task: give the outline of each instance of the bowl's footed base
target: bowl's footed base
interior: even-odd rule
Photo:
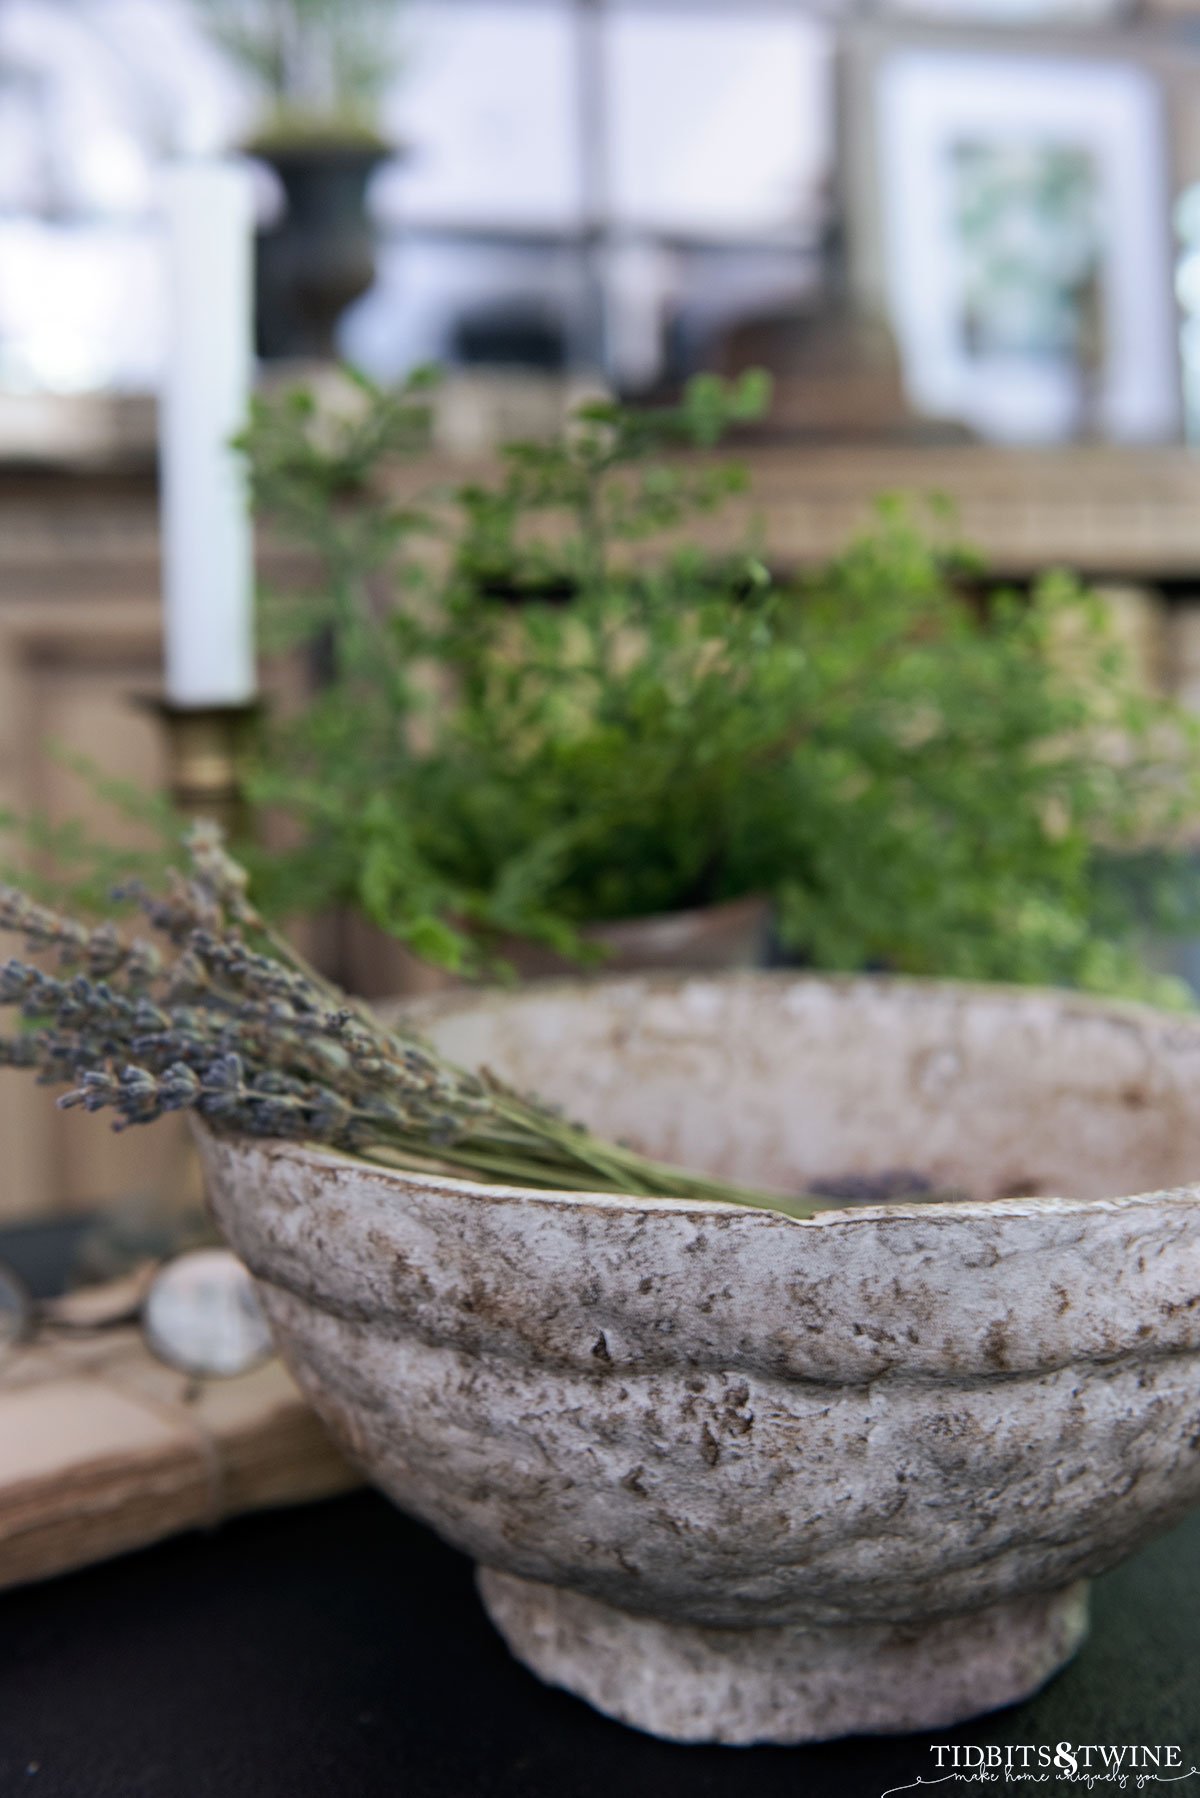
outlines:
[[[656,1736],[681,1742],[798,1743],[861,1733],[900,1733],[946,1726],[1029,1696],[1070,1659],[1087,1633],[1087,1582],[963,1615],[924,1623],[730,1629],[668,1623],[623,1611],[572,1591],[480,1567],[478,1584],[487,1613],[516,1657],[548,1683],[562,1686],[608,1715]]]

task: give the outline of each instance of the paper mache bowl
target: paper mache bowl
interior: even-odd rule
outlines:
[[[822,1177],[909,1167],[969,1198],[830,1209],[808,1221],[733,1205],[508,1188],[384,1169],[318,1150],[201,1134],[212,1205],[222,1230],[256,1275],[280,1350],[321,1418],[375,1484],[477,1562],[483,1605],[515,1655],[539,1675],[653,1735],[684,1741],[791,1742],[942,1726],[1028,1695],[1068,1660],[1086,1632],[1088,1582],[1200,1501],[1200,1186],[1200,1020],[1046,991],[771,973],[583,981],[445,995],[418,1008],[417,1023],[456,1062],[488,1067],[645,1151],[724,1176],[793,1193]]]

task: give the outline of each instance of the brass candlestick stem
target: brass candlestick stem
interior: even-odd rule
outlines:
[[[164,727],[168,757],[167,788],[177,808],[190,817],[213,819],[233,841],[249,833],[250,819],[242,778],[247,747],[261,712],[260,702],[187,708],[166,700],[155,700],[152,704]]]
[[[246,753],[262,708],[256,699],[242,704],[184,707],[157,695],[140,702],[160,720],[167,754],[166,788],[175,807],[191,819],[209,819],[219,824],[231,842],[248,839],[252,825],[242,777]],[[180,1247],[197,1217],[204,1214],[203,1182],[198,1157],[189,1136],[185,1132],[178,1140],[169,1201],[163,1194],[163,1210]]]

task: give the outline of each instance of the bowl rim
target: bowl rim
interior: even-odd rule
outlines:
[[[386,1020],[410,1017],[416,1022],[495,1003],[527,1003],[540,998],[635,985],[654,993],[677,991],[687,986],[756,987],[784,990],[799,987],[823,989],[844,995],[863,989],[935,1000],[957,994],[1016,1007],[1031,1001],[1052,1001],[1064,1012],[1187,1030],[1200,1040],[1200,1002],[1194,1010],[1170,1009],[1146,1001],[1055,986],[881,972],[828,972],[799,968],[774,967],[719,970],[693,969],[581,970],[577,973],[539,977],[507,986],[498,984],[449,986],[437,991],[371,1002]]]
[[[715,1216],[780,1227],[808,1229],[852,1226],[968,1222],[1003,1218],[1020,1219],[1169,1208],[1200,1212],[1200,1183],[1102,1198],[1078,1199],[1053,1195],[919,1202],[902,1200],[872,1204],[833,1205],[805,1219],[766,1207],[718,1201],[554,1188],[519,1187],[399,1168],[317,1144],[218,1131],[201,1119],[192,1119],[193,1129],[219,1152],[287,1161],[310,1169],[360,1178],[368,1176],[401,1192],[414,1192],[433,1198],[458,1196],[487,1205],[515,1204],[559,1210],[575,1208],[690,1217],[698,1222]]]
[[[1187,1211],[1200,1207],[1200,1170],[1195,1184],[1096,1198],[1038,1195],[920,1202],[901,1200],[871,1204],[831,1205],[806,1219],[769,1208],[721,1201],[591,1191],[587,1189],[526,1187],[393,1167],[318,1144],[221,1132],[194,1115],[192,1125],[201,1135],[234,1150],[357,1175],[369,1174],[401,1191],[417,1191],[425,1195],[457,1195],[488,1204],[522,1203],[557,1208],[568,1206],[631,1212],[734,1218],[807,1229],[853,1225],[1022,1219],[1169,1207]],[[1200,1012],[1173,1011],[1144,1002],[1056,987],[881,973],[831,973],[802,969],[597,971],[539,979],[508,986],[456,986],[437,992],[378,1002],[384,1019],[410,1019],[416,1025],[479,1009],[593,992],[598,988],[634,987],[648,994],[679,992],[686,987],[761,988],[783,992],[798,987],[831,991],[847,997],[862,989],[945,1002],[955,995],[1017,1007],[1035,1000],[1052,1001],[1064,1014],[1135,1023],[1165,1031],[1182,1030],[1200,1044]]]

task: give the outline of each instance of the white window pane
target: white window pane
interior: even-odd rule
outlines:
[[[78,0],[59,6],[48,0],[0,0],[0,204],[8,208],[104,215],[145,213],[153,201],[153,167],[164,156],[175,152],[215,150],[237,141],[252,120],[254,100],[248,85],[202,32],[196,10],[183,0]]]
[[[610,203],[619,223],[706,236],[809,235],[821,216],[833,155],[831,38],[826,26],[778,13],[716,16],[644,13],[631,9],[618,12],[609,27],[608,50]]]
[[[579,186],[574,115],[575,85],[573,23],[567,8],[468,2],[447,6],[432,0],[415,0],[401,15],[405,60],[386,108],[386,133],[411,147],[410,159],[380,174],[372,194],[379,214],[400,224],[425,222],[549,227],[573,225],[577,219]]]
[[[54,224],[31,219],[0,221],[0,387],[13,391],[84,392],[104,387],[142,392],[155,386],[163,339],[163,287],[160,246],[154,231],[96,223]]]

